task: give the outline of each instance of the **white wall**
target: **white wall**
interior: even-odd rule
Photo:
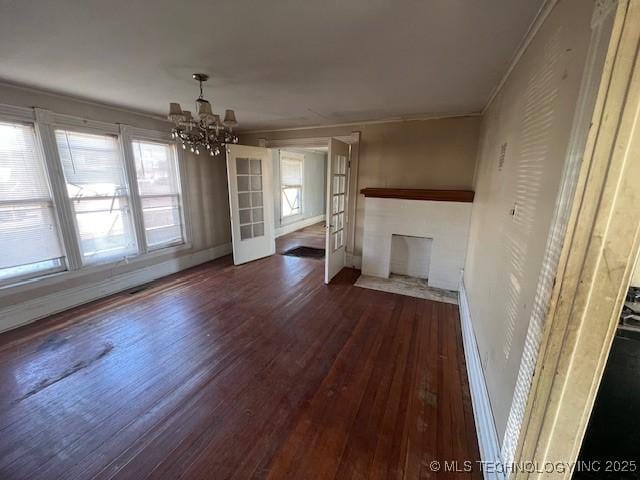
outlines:
[[[428,284],[433,287],[451,290],[458,290],[461,271],[465,261],[466,248],[472,207],[470,203],[462,202],[447,202],[366,197],[365,202],[365,210],[362,267],[362,274],[384,278],[388,278],[390,270],[392,238],[394,234],[433,239],[430,252],[430,263],[428,269]]]
[[[503,438],[512,401],[548,235],[568,146],[590,35],[590,25],[593,2],[582,0],[560,0],[528,47],[483,119],[475,183],[476,196],[474,201],[468,250],[464,276],[472,321],[498,436]]]
[[[226,172],[224,157],[195,156],[188,153],[184,156],[187,188],[183,193],[191,222],[189,237],[190,248],[168,253],[160,251],[137,262],[119,262],[106,267],[76,272],[72,275],[65,273],[39,281],[34,281],[16,288],[8,287],[0,290],[0,331],[51,313],[42,304],[50,303],[50,310],[67,308],[75,302],[86,301],[117,291],[119,282],[113,282],[113,278],[120,278],[121,289],[130,287],[129,280],[145,281],[210,259],[216,255],[227,253],[230,240],[230,227]],[[161,119],[129,111],[20,87],[0,84],[0,103],[24,107],[37,107],[68,115],[111,123],[120,123],[153,130],[168,131],[170,124]],[[65,299],[66,303],[54,303],[58,299]]]

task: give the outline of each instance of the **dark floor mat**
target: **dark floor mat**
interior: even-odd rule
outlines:
[[[325,249],[301,246],[290,249],[284,252],[283,255],[299,257],[324,258],[325,254]]]

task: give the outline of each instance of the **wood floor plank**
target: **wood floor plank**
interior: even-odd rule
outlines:
[[[354,287],[359,272],[345,268],[329,286],[322,284],[323,263],[316,260],[277,255],[237,267],[227,257],[153,282],[138,293],[121,293],[50,317],[34,324],[0,335],[0,479],[81,479],[332,478],[351,479],[426,478],[428,460],[479,459],[461,341],[457,307]],[[303,243],[307,233],[289,240]]]

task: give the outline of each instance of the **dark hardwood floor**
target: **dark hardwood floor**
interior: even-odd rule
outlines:
[[[137,294],[122,293],[49,318],[32,325],[0,335],[0,479],[225,479],[270,478],[313,479],[356,478],[360,479],[481,478],[481,473],[431,473],[430,460],[475,460],[479,458],[462,350],[457,306],[353,287],[358,272],[345,268],[329,287],[322,283],[323,262],[277,255],[235,268],[227,257],[157,281]]]

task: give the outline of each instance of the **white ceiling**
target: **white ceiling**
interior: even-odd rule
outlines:
[[[190,73],[200,71],[213,75],[204,92],[216,109],[235,108],[243,129],[320,125],[413,116],[477,112],[482,109],[539,8],[543,0],[273,0],[59,0],[44,2],[21,0],[0,0],[0,79],[147,112],[164,113],[170,100],[190,106],[197,95],[197,86]]]

